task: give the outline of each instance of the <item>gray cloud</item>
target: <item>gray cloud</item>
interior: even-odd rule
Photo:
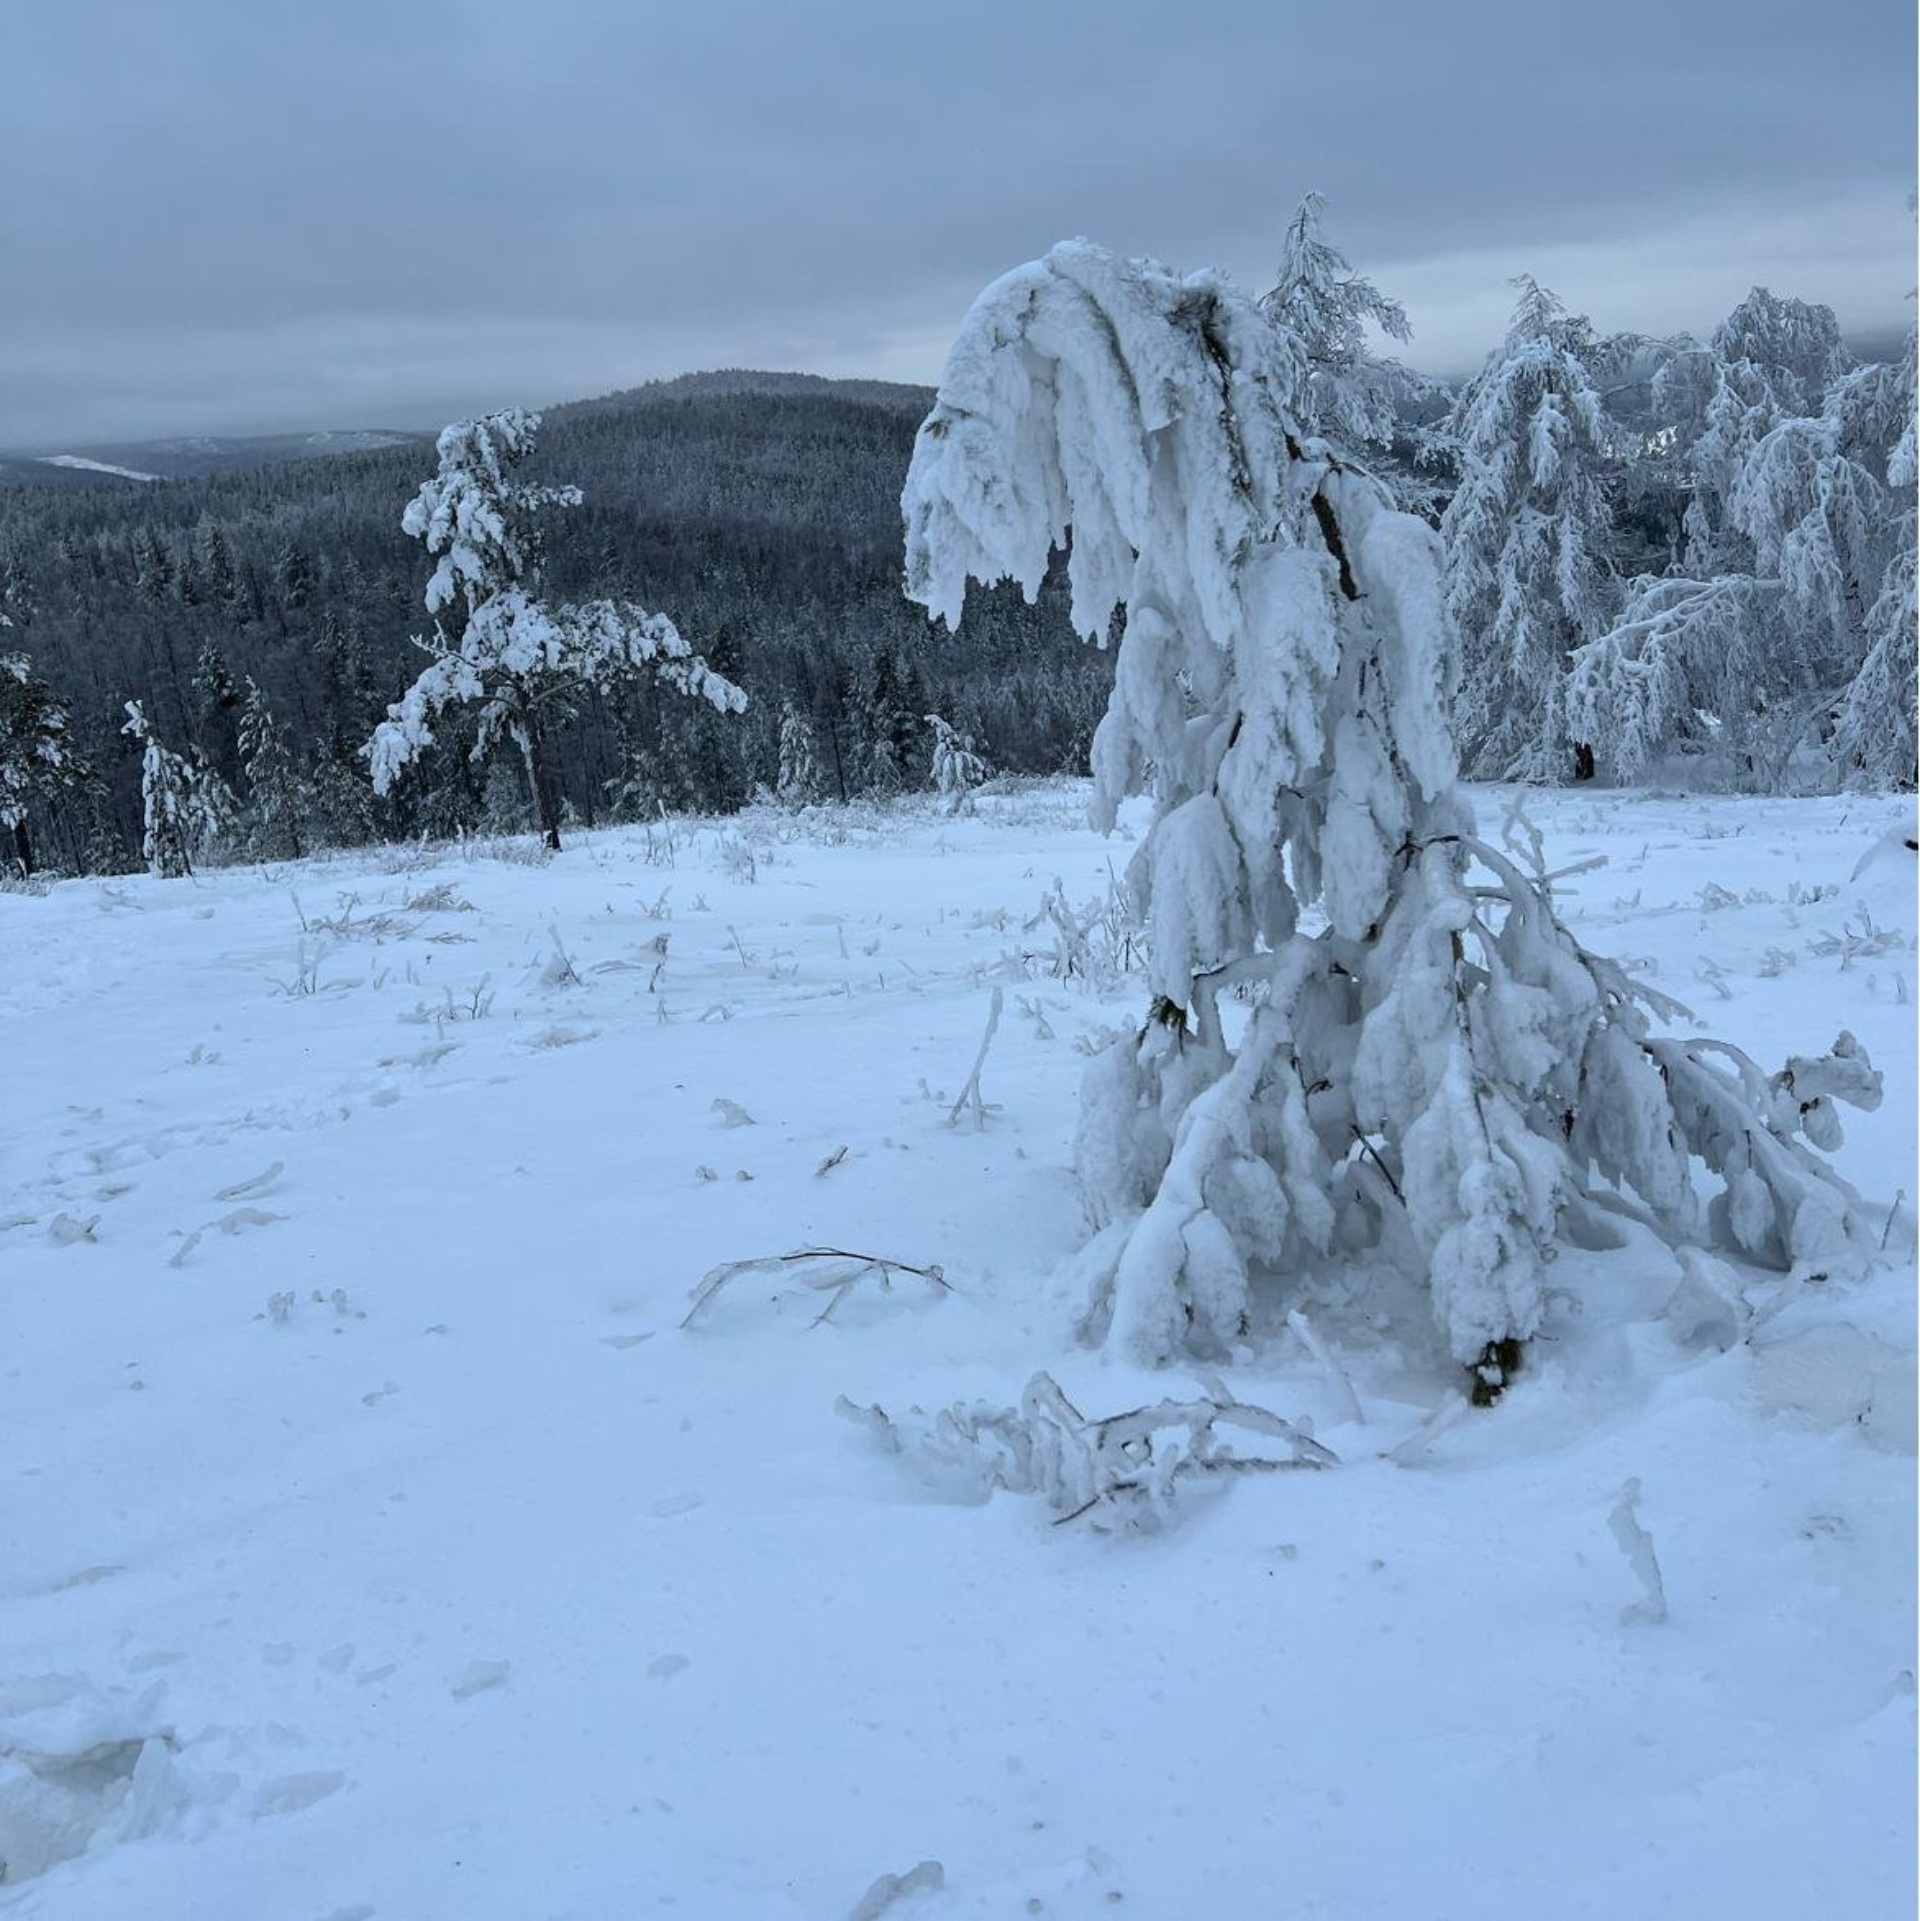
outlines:
[[[700,366],[758,363],[931,378],[963,305],[986,279],[1069,233],[1260,282],[1297,195],[1320,188],[1336,238],[1414,312],[1417,362],[1454,369],[1475,359],[1501,324],[1512,271],[1532,269],[1606,327],[1707,327],[1755,280],[1832,302],[1852,327],[1899,324],[1912,280],[1913,13],[1895,0],[1835,0],[1825,8],[1624,0],[1607,14],[1500,0],[1473,6],[1242,0],[1179,8],[1163,0],[978,0],[965,7],[781,0],[415,0],[415,4],[11,0],[6,27],[10,111],[0,126],[0,445],[196,430],[420,422],[495,400],[562,398]]]

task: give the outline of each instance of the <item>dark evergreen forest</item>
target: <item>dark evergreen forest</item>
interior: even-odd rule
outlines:
[[[529,478],[580,486],[584,504],[548,515],[545,592],[559,600],[612,595],[668,614],[715,667],[748,689],[750,712],[733,718],[647,685],[573,705],[556,740],[566,808],[581,823],[684,809],[729,811],[776,782],[783,709],[808,723],[822,798],[895,790],[925,781],[933,711],[972,736],[994,768],[1033,774],[1080,767],[1107,696],[1112,660],[1072,636],[1057,582],[1029,609],[1009,587],[982,597],[959,638],[932,627],[900,595],[900,490],[927,389],[803,376],[710,373],[550,410]],[[401,510],[434,465],[430,440],[411,445],[152,483],[0,487],[0,606],[11,624],[3,640],[66,707],[81,776],[34,807],[19,849],[44,867],[106,871],[139,865],[142,821],[139,747],[122,733],[126,701],[141,700],[156,737],[220,775],[245,807],[263,727],[281,744],[262,763],[293,791],[273,799],[274,839],[253,852],[525,825],[526,795],[513,767],[474,765],[454,716],[432,755],[388,801],[374,800],[360,748],[420,668],[427,555],[401,531]]]

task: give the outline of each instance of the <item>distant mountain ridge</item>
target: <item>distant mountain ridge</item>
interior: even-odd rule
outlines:
[[[0,485],[141,487],[155,482],[237,472],[282,463],[412,446],[431,448],[435,431],[377,428],[250,436],[192,435],[0,453]],[[860,378],[840,379],[799,372],[722,369],[687,374],[583,399],[553,404],[542,410],[553,420],[688,402],[761,396],[783,400],[825,399],[918,417],[931,408],[932,388]]]
[[[420,430],[350,429],[253,436],[197,435],[0,454],[0,484],[141,486],[161,481],[245,470],[279,463],[431,443],[432,435]]]
[[[437,430],[372,428],[245,436],[193,435],[0,453],[0,485],[138,487],[162,481],[241,471],[282,463],[411,446],[430,448]],[[760,396],[783,400],[825,399],[919,417],[932,406],[934,388],[860,377],[838,378],[803,372],[727,368],[694,372],[571,401],[551,403],[541,410],[554,420],[698,401]],[[1904,330],[1881,329],[1848,336],[1845,344],[1862,364],[1892,362],[1904,349]]]

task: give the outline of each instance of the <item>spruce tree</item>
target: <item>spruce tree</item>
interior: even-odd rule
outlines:
[[[1077,242],[1001,278],[974,303],[917,442],[904,496],[908,594],[953,628],[970,581],[1016,580],[1031,600],[1063,547],[1076,628],[1100,641],[1125,607],[1112,701],[1094,742],[1095,824],[1111,828],[1124,796],[1147,787],[1155,814],[1127,874],[1148,937],[1151,1004],[1143,1025],[1089,1063],[1076,1153],[1090,1212],[1103,1233],[1090,1327],[1139,1362],[1228,1355],[1252,1328],[1257,1292],[1337,1268],[1393,1299],[1416,1278],[1478,1401],[1496,1400],[1551,1311],[1546,1274],[1563,1239],[1602,1245],[1607,1190],[1628,1189],[1671,1242],[1713,1239],[1749,1257],[1822,1274],[1866,1245],[1850,1193],[1807,1143],[1838,1140],[1834,1102],[1877,1103],[1880,1081],[1851,1040],[1769,1078],[1736,1050],[1655,1029],[1675,1009],[1618,965],[1582,947],[1554,913],[1550,882],[1476,835],[1445,718],[1450,632],[1437,538],[1363,472],[1301,442],[1285,406],[1292,370],[1273,327],[1219,274],[1184,277]],[[1548,315],[1533,390],[1559,394]],[[1701,1209],[1694,1163],[1719,1179],[1719,1200]],[[1224,1018],[1228,995],[1249,1004],[1245,1022]]]
[[[402,524],[438,561],[425,593],[435,632],[418,643],[431,662],[376,730],[366,749],[376,793],[383,794],[433,744],[436,720],[448,708],[477,706],[476,761],[504,740],[519,751],[536,830],[557,851],[562,807],[551,730],[578,696],[656,681],[731,714],[745,711],[746,695],[692,650],[668,617],[610,600],[551,605],[539,596],[542,551],[538,517],[542,509],[578,505],[579,489],[528,483],[514,473],[534,450],[540,415],[511,409],[445,428],[437,443],[438,471],[408,504]]]
[[[1457,402],[1450,425],[1460,448],[1461,478],[1443,518],[1448,613],[1459,635],[1461,667],[1453,718],[1469,773],[1476,778],[1559,782],[1596,772],[1595,745],[1572,730],[1567,683],[1575,650],[1609,630],[1619,597],[1609,562],[1610,516],[1606,492],[1611,438],[1591,369],[1601,349],[1586,318],[1568,314],[1557,297],[1525,276],[1509,333]]]

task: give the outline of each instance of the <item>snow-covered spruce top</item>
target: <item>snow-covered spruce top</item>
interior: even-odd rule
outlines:
[[[1152,923],[1153,988],[1176,1008],[1192,1006],[1194,977],[1251,948],[1255,933],[1277,946],[1317,896],[1341,933],[1359,936],[1386,906],[1389,864],[1423,811],[1452,790],[1456,763],[1444,720],[1445,633],[1436,538],[1422,523],[1394,512],[1383,490],[1312,441],[1298,442],[1279,398],[1299,382],[1298,345],[1219,273],[1184,276],[1073,241],[990,285],[968,315],[917,443],[904,495],[908,596],[957,626],[968,580],[1014,579],[1032,600],[1056,548],[1065,549],[1074,626],[1103,645],[1116,610],[1128,608],[1114,696],[1093,745],[1097,824],[1110,825],[1119,802],[1150,779],[1160,809],[1134,879]]]

